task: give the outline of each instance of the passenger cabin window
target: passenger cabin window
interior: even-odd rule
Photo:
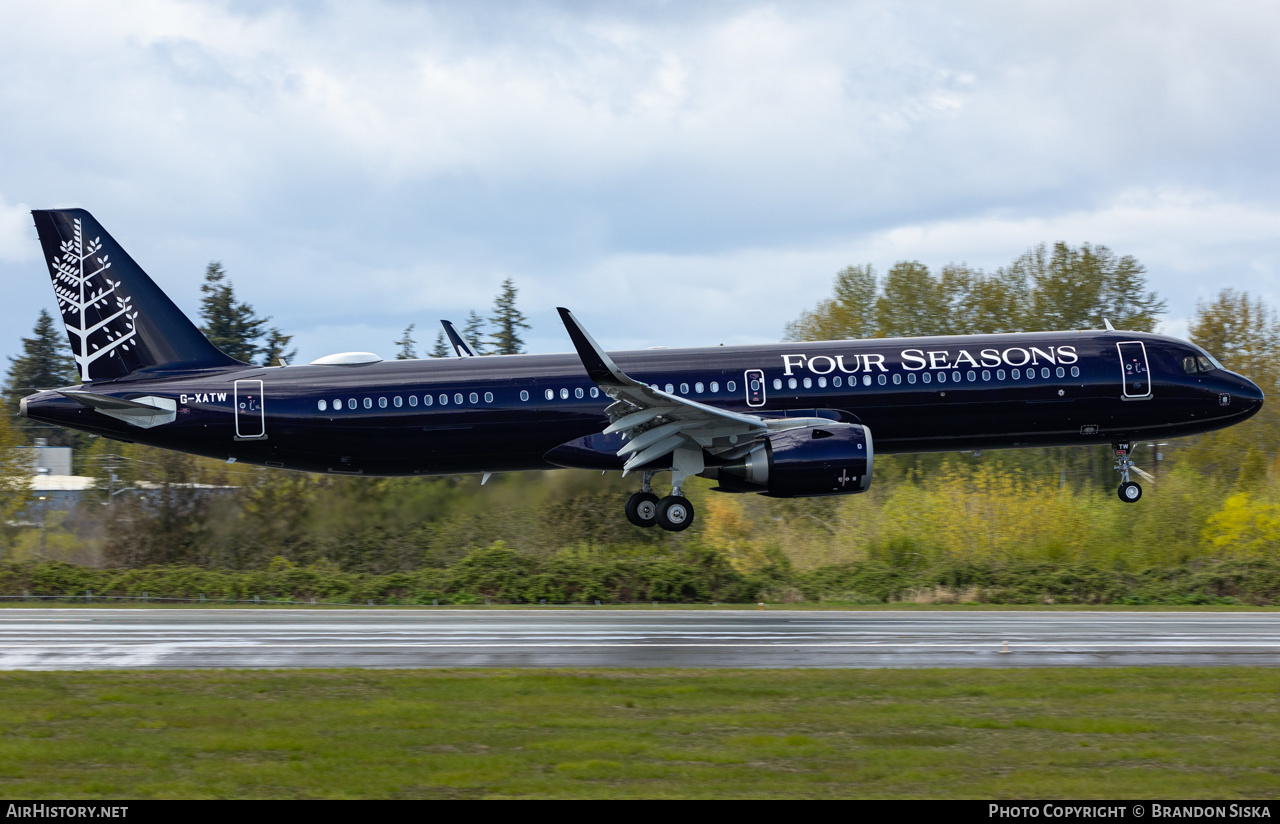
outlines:
[[[529,399],[529,392],[526,390],[521,390],[519,397],[522,402],[527,402]]]
[[[563,400],[567,400],[569,397],[569,393],[567,388],[561,388],[559,392],[560,398]]]
[[[837,388],[842,386],[842,379],[839,375],[832,378],[832,385]]]
[[[694,389],[696,393],[700,394],[704,392],[704,384],[701,382],[696,382],[694,385]]]
[[[433,405],[433,397],[430,395],[423,395],[423,405],[428,407]]]
[[[590,397],[594,399],[599,397],[599,388],[594,386],[590,390]]]
[[[479,403],[479,398],[478,393],[472,392],[469,396],[470,403],[475,404]]]
[[[1080,371],[1076,365],[1071,368],[1071,377],[1079,377]]]
[[[719,391],[719,387],[718,382],[710,382],[710,390],[712,393],[716,393]]]
[[[378,401],[379,407],[384,409],[388,407],[388,402],[386,397],[380,397]]]
[[[327,407],[327,401],[321,398],[318,402],[318,407],[319,411],[326,411]]]
[[[492,392],[485,392],[484,399],[486,403],[492,403],[494,399],[494,396]]]
[[[915,384],[917,381],[917,375],[913,372],[907,374],[907,380],[909,384]]]
[[[410,407],[418,407],[418,400],[416,395],[410,395],[408,401]]]
[[[554,400],[554,390],[550,389],[546,389],[544,394],[546,400]]]
[[[448,395],[441,393],[438,398],[440,405],[447,405],[448,401]]]
[[[394,396],[393,403],[396,408],[401,408],[403,405],[403,400],[401,396]]]
[[[774,390],[782,390],[782,380],[777,378],[773,379],[773,386]]]
[[[575,398],[580,399],[584,398],[585,394],[583,387],[577,387],[574,391]]]
[[[731,393],[736,391],[736,382],[731,380],[726,382],[726,390]]]
[[[689,384],[683,382],[680,386],[680,394],[688,394],[689,390]]]
[[[459,393],[455,393],[454,398],[454,403],[460,405],[464,402],[463,394]]]

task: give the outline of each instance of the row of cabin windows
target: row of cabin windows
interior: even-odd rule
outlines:
[[[348,410],[357,411],[362,405],[364,409],[372,409],[376,403],[374,398],[366,396],[362,399],[350,398],[345,400],[337,398],[332,400],[332,408],[336,411]],[[405,405],[405,398],[401,396],[394,396],[389,399],[385,396],[381,396],[376,399],[377,408],[386,409],[389,405],[399,409]],[[452,395],[452,404],[461,405],[467,402],[474,405],[480,403],[480,393],[472,392],[467,395],[456,393]],[[433,406],[437,401],[437,397],[428,394],[421,396],[421,405],[427,407]],[[406,403],[410,407],[418,407],[420,402],[418,395],[409,395]],[[437,396],[441,407],[450,404],[450,394],[442,393]],[[325,399],[319,399],[316,407],[321,411],[327,411],[331,402]],[[484,403],[492,403],[494,398],[493,392],[484,392]]]
[[[717,381],[713,381],[705,385],[701,382],[695,382],[692,386],[692,392],[695,394],[702,394],[707,391],[713,394],[720,392],[720,386]],[[689,383],[681,383],[678,388],[679,394],[685,395],[690,394],[691,387]],[[725,387],[727,392],[732,393],[736,391],[736,382],[731,380],[726,382]],[[663,388],[666,393],[671,394],[676,394],[676,388],[674,384],[668,383]],[[654,384],[653,388],[657,389],[658,385]]]
[[[546,400],[569,400],[571,391],[574,398],[598,398],[600,394],[598,387],[593,386],[588,389],[576,388],[545,389],[544,396]],[[353,398],[332,400],[332,406],[335,411],[346,409],[355,411],[362,405],[364,409],[373,409],[375,400],[367,396],[360,400]],[[945,384],[948,380],[947,372],[929,373],[908,372],[905,377],[908,384],[939,382]],[[446,406],[450,403],[450,394],[442,393],[437,396],[426,394],[421,397],[421,406],[432,407],[438,401],[439,405]],[[467,395],[454,392],[452,399],[453,405],[480,404],[480,393],[472,392]],[[405,403],[403,396],[394,396],[390,399],[381,395],[376,401],[378,408],[385,409],[390,405],[400,409]],[[965,373],[953,371],[949,380],[956,383],[963,381],[974,382],[978,380],[978,371],[970,370]],[[813,388],[815,379],[808,377],[799,380],[793,377],[786,380],[788,389]],[[719,382],[713,381],[706,385],[696,381],[692,386],[693,393],[719,393]],[[1066,370],[1060,366],[1051,372],[1049,367],[1040,368],[1040,378],[1048,379],[1055,374],[1059,378],[1066,377]],[[1024,370],[1013,367],[1008,374],[1014,380],[1022,380]],[[830,387],[841,388],[844,382],[841,375],[830,378]],[[1036,379],[1036,368],[1025,368],[1025,380]],[[407,401],[409,407],[417,407],[419,403],[418,395],[409,395]],[[323,399],[316,401],[319,411],[327,411],[330,402]],[[821,376],[816,379],[817,388],[828,387],[828,378]],[[984,369],[980,374],[983,382],[992,380],[992,371]],[[783,389],[783,379],[776,378],[772,381],[775,392]],[[690,383],[680,383],[679,394],[690,394]],[[995,372],[995,380],[1006,380],[1006,371],[998,368]],[[878,385],[886,385],[889,379],[884,373],[875,377]],[[731,393],[736,391],[736,382],[727,380],[725,390]],[[894,373],[891,380],[896,386],[903,381],[902,373]],[[872,375],[862,375],[863,386],[872,386]],[[484,392],[484,403],[494,403],[493,392]],[[1080,377],[1080,369],[1073,365],[1070,369],[1071,378]],[[529,401],[529,391],[521,390],[519,394],[521,402]],[[663,388],[669,395],[676,392],[675,385],[669,383]],[[850,377],[847,382],[850,388],[855,387],[859,380],[855,377]]]
[[[919,378],[916,372],[907,372],[906,377],[907,384],[915,384],[919,381],[927,385],[935,380],[939,383],[945,383],[949,380],[947,372],[939,372],[935,375],[928,372],[919,373]],[[806,377],[801,380],[793,377],[786,380],[787,389],[798,389],[801,385],[806,389],[814,388],[814,378]],[[951,381],[957,383],[963,381],[974,382],[978,380],[978,371],[970,370],[965,373],[953,371],[950,376]],[[1048,379],[1055,375],[1058,379],[1066,377],[1066,369],[1060,366],[1053,370],[1048,367],[1041,367],[1040,374],[1041,379]],[[1012,368],[1008,375],[1014,380],[1022,380],[1024,369]],[[1025,369],[1025,380],[1036,380],[1036,368],[1030,367]],[[840,375],[830,379],[830,385],[837,388],[842,387],[843,379]],[[827,377],[817,377],[816,382],[817,388],[825,388],[829,385]],[[886,385],[890,379],[884,373],[876,376],[876,382],[880,385]],[[985,382],[992,380],[992,371],[984,369],[981,373],[981,380]],[[999,369],[994,372],[995,380],[1006,380],[1006,370]],[[783,389],[783,380],[776,377],[773,381],[773,390],[778,391]],[[891,381],[896,385],[903,383],[902,373],[894,373]],[[1070,369],[1070,376],[1077,379],[1080,375],[1079,367],[1073,365]],[[872,386],[872,375],[862,375],[863,386]],[[855,387],[859,381],[855,376],[848,379],[849,387]]]
[[[582,399],[588,395],[593,399],[598,398],[600,394],[598,387],[593,386],[586,390],[580,386],[572,390],[573,396],[578,399]],[[544,394],[545,400],[554,400],[557,396],[556,390],[550,388],[545,390]],[[569,399],[571,390],[567,388],[560,388],[558,392],[559,398],[565,400]],[[520,397],[523,402],[529,400],[529,393],[521,390]]]
[[[593,399],[598,398],[601,390],[594,386],[585,390],[580,387],[571,390],[567,388],[553,389],[545,389],[544,394],[545,400],[554,400],[558,397],[562,400],[569,400],[571,391],[574,398],[581,399],[588,396]],[[688,383],[681,383],[678,388],[679,394],[688,395],[691,391],[695,394],[716,393],[720,392],[720,385],[718,381],[713,381],[708,384],[702,382]],[[731,380],[725,383],[725,388],[728,393],[736,392],[736,382]],[[676,394],[677,388],[674,384],[668,383],[663,388],[667,394]],[[525,390],[520,393],[521,401],[528,401],[528,394]],[[652,384],[654,390],[660,387],[656,384]]]

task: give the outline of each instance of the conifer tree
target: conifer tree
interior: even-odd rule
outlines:
[[[484,342],[485,338],[484,330],[485,322],[476,311],[471,310],[468,315],[465,326],[461,332],[462,337],[471,347],[477,356],[487,354],[486,347]]]
[[[50,314],[42,308],[33,329],[32,338],[22,338],[22,354],[11,358],[4,391],[6,406],[15,409],[20,398],[41,390],[71,385],[78,382],[78,377],[65,334],[59,330]]]
[[[2,393],[3,413],[6,418],[16,415],[20,399],[42,390],[77,384],[80,379],[70,352],[67,338],[49,313],[42,309],[34,326],[32,337],[22,339],[22,354],[11,358]],[[41,437],[49,437],[53,445],[71,445],[80,438],[69,430],[39,427]],[[15,424],[21,430],[37,431],[35,426],[28,427]]]
[[[432,350],[428,355],[433,358],[446,358],[450,356],[450,351],[443,332],[441,331],[437,333],[435,342]]]
[[[394,358],[398,360],[417,359],[418,357],[415,346],[417,341],[412,337],[416,324],[410,323],[404,331],[402,338],[396,341],[395,345],[401,348]]]
[[[265,366],[275,366],[286,365],[296,357],[297,350],[288,348],[292,339],[292,335],[285,335],[277,327],[271,327],[267,333],[267,341],[261,350],[263,354],[261,363]]]
[[[245,363],[252,363],[263,349],[256,342],[266,334],[264,327],[270,318],[258,318],[251,306],[236,299],[233,287],[219,261],[212,261],[207,266],[204,284],[200,287],[203,294],[200,315],[203,324],[200,329],[212,343],[229,356]]]
[[[520,330],[526,330],[530,328],[526,318],[516,307],[516,298],[517,290],[514,286],[512,279],[508,278],[503,281],[499,295],[496,297],[490,322],[494,330],[488,339],[495,354],[520,354],[523,350],[524,343],[520,335]]]

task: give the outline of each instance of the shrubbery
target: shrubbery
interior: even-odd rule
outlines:
[[[759,600],[859,604],[905,602],[968,602],[1002,604],[1280,604],[1280,562],[1253,560],[1216,560],[1178,566],[1126,571],[1082,564],[1020,563],[1006,566],[978,564],[896,567],[872,560],[796,571],[784,565],[746,574],[734,568],[722,552],[694,546],[675,556],[593,557],[567,552],[540,559],[497,543],[471,552],[447,567],[379,575],[344,571],[331,564],[299,566],[279,558],[262,570],[234,571],[175,565],[152,566],[139,569],[97,569],[56,562],[0,565],[0,595],[99,596],[167,598],[311,601],[338,603],[413,604],[546,603],[745,603]]]

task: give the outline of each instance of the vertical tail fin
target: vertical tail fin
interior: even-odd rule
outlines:
[[[186,370],[237,366],[241,364],[216,348],[86,210],[77,209],[32,211],[81,382],[115,380],[139,371]]]

